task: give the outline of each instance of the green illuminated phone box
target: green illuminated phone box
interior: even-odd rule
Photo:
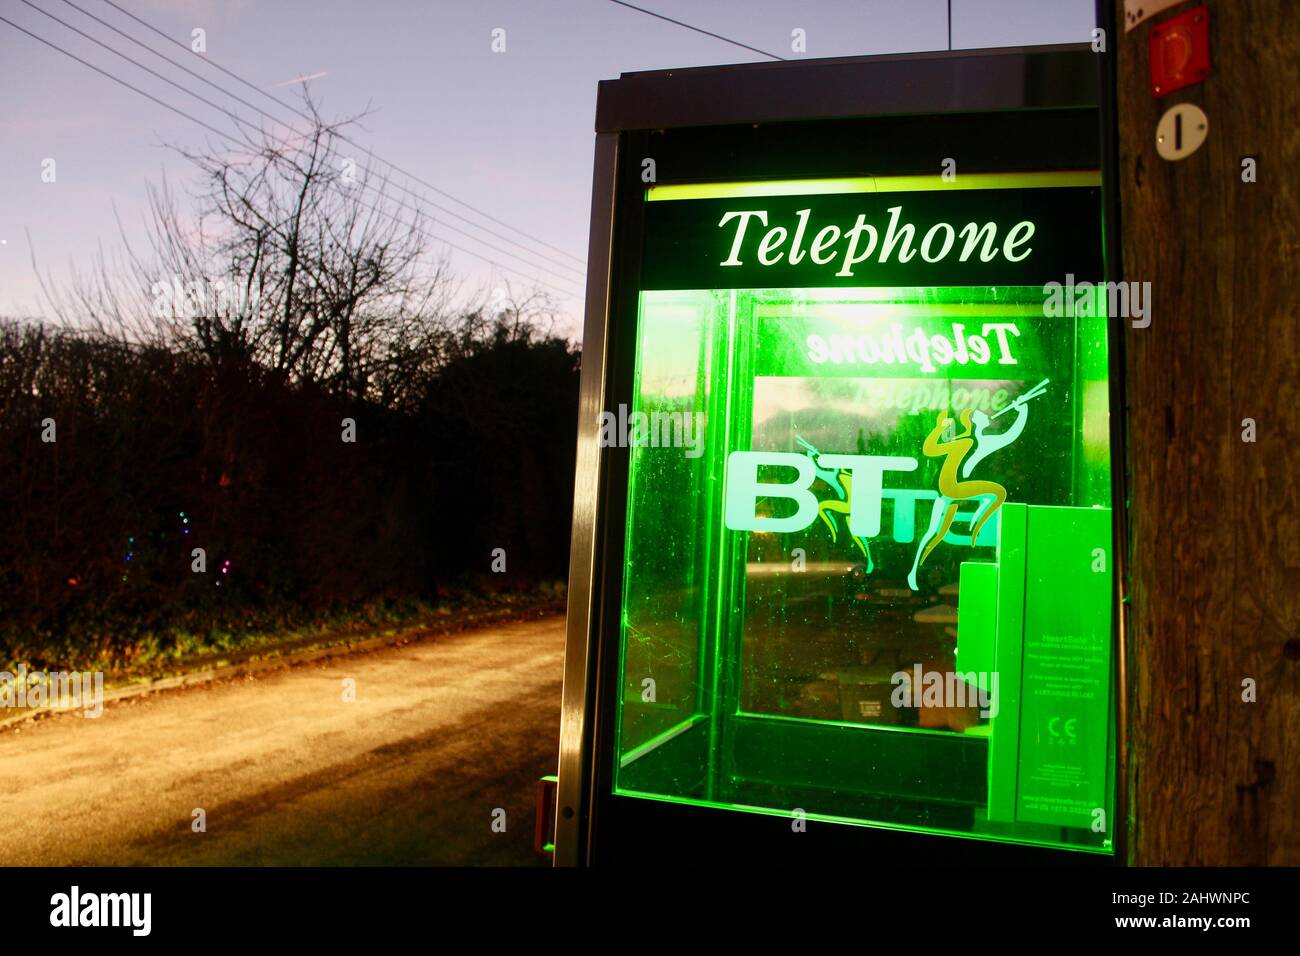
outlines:
[[[1112,325],[1103,303],[1108,268],[1095,55],[1081,46],[629,74],[600,88],[592,256],[600,265],[588,297],[557,822],[557,861],[617,860],[650,846],[687,855],[704,841],[745,852],[815,853],[814,845],[968,860],[1101,859],[1116,853],[1117,654],[1112,439]],[[833,835],[827,843],[785,843],[805,820]]]

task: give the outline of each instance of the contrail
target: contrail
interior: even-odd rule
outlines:
[[[305,82],[329,75],[327,70],[304,76],[300,76],[294,79],[275,85],[277,88]]]

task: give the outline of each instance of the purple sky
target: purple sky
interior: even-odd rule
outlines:
[[[330,117],[375,109],[351,137],[448,193],[577,257],[585,256],[596,84],[621,72],[756,60],[753,53],[600,0],[117,0],[120,6],[188,45],[192,28],[206,30],[208,58],[289,102],[295,102],[294,77],[322,73],[312,87]],[[97,247],[118,245],[115,209],[135,241],[142,241],[146,182],[166,174],[176,188],[187,185],[189,166],[159,143],[200,146],[213,135],[0,22],[0,78],[7,105],[0,117],[0,316],[43,314],[26,232],[43,269],[64,278],[73,266],[87,270]],[[894,53],[947,48],[947,0],[707,0],[635,0],[639,5],[789,58],[791,30],[807,31],[807,57]],[[1093,24],[1093,0],[952,0],[953,48],[1087,41]],[[1,15],[221,129],[234,126],[229,118],[96,46],[17,0],[5,0]],[[29,1],[254,121],[260,117],[111,32],[62,0]],[[278,116],[283,109],[143,28],[101,0],[71,1]],[[434,224],[432,233],[574,292],[556,296],[566,334],[579,328],[578,276],[548,264],[545,275]],[[529,282],[453,249],[451,266],[469,287],[495,288],[507,278],[518,292]],[[479,216],[431,192],[428,198],[479,222]],[[493,29],[506,30],[506,53],[491,52]],[[42,183],[42,161],[56,160],[57,182]],[[529,253],[484,234],[483,239],[530,259]],[[532,249],[537,244],[486,222]],[[462,221],[447,218],[455,227],[483,235]],[[548,248],[541,253],[574,264]]]

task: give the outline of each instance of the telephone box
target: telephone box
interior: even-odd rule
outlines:
[[[1122,545],[1122,455],[1112,278],[1104,72],[1086,45],[732,66],[628,75],[600,84],[555,844],[557,863],[582,865],[664,859],[768,860],[892,850],[921,861],[1112,861],[1122,826]]]

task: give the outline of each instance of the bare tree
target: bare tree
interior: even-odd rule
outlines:
[[[386,379],[418,355],[429,361],[445,336],[456,290],[443,258],[431,254],[427,219],[420,208],[390,196],[390,179],[375,171],[371,156],[354,156],[340,133],[362,117],[331,123],[322,117],[308,89],[302,98],[312,121],[307,133],[263,128],[241,148],[195,151],[172,147],[199,171],[194,217],[183,214],[165,177],[149,188],[150,250],[138,256],[121,227],[123,254],[111,262],[101,251],[92,275],[75,275],[67,293],[42,279],[46,297],[65,324],[86,325],[115,337],[192,348],[218,363],[233,358],[255,361],[285,380],[311,380],[353,398],[379,398],[393,387]]]

